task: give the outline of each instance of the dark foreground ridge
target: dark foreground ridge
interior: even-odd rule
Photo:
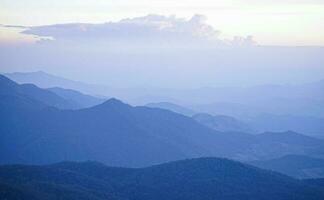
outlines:
[[[237,162],[225,159],[213,158],[201,158],[197,159],[183,160],[144,168],[124,168],[108,167],[100,163],[94,162],[64,162],[56,164],[43,166],[19,165],[6,165],[0,167],[0,199],[21,200],[50,200],[54,199],[69,200],[83,200],[88,199],[101,200],[105,199],[122,200],[163,200],[167,199],[172,200],[210,200],[214,199],[231,200],[243,200],[247,199],[266,200],[303,200],[319,200],[324,198],[324,191],[318,186],[270,171],[260,169]]]
[[[260,168],[267,169],[279,172],[287,175],[290,176],[301,179],[322,178],[324,177],[324,159],[322,159],[314,158],[302,155],[287,155],[282,157],[274,159],[266,160],[261,160],[249,162],[249,164],[253,165]]]

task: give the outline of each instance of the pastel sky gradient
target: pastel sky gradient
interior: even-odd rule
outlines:
[[[0,0],[0,24],[9,25],[34,26],[75,22],[92,23],[115,22],[125,18],[130,18],[148,15],[148,14],[173,15],[189,19],[195,14],[200,14],[207,17],[207,23],[216,29],[221,31],[221,37],[226,38],[231,38],[234,36],[244,36],[253,35],[255,40],[261,45],[300,46],[324,46],[324,0],[232,0],[133,0],[129,1],[123,0],[58,0],[54,1],[46,0]],[[0,30],[0,41],[12,43],[30,41],[32,37],[19,34],[17,29],[1,27]]]
[[[119,88],[145,87],[162,88],[192,88],[222,86],[251,86],[263,84],[298,84],[322,80],[324,76],[324,0],[178,0],[55,0],[0,0],[0,73],[17,72],[43,71],[76,80]]]

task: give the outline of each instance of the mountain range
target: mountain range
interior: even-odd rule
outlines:
[[[229,116],[222,115],[218,115],[214,116],[206,113],[199,113],[192,116],[196,121],[208,127],[218,131],[227,132],[231,131],[240,132],[251,133],[255,133],[256,131],[251,128],[248,124]]]
[[[166,102],[149,104],[145,106],[133,106],[113,97],[107,100],[82,93],[78,91],[59,87],[49,88],[41,88],[32,84],[19,84],[0,74],[0,199],[20,200],[39,199],[43,200],[110,199],[117,200],[176,199],[183,200],[215,199],[234,200],[238,199],[319,200],[324,198],[324,181],[318,178],[324,177],[324,141],[291,131],[279,132],[265,132],[257,135],[249,124],[229,116],[201,113],[176,104]]]
[[[309,116],[280,115],[276,115],[267,113],[258,114],[255,112],[252,116],[245,118],[240,118],[240,119],[230,116],[231,115],[235,115],[239,112],[245,113],[254,110],[251,108],[243,108],[245,109],[240,111],[241,108],[240,105],[222,103],[211,106],[217,109],[213,112],[214,108],[208,109],[208,107],[201,109],[207,113],[200,113],[198,111],[176,104],[168,102],[160,102],[158,103],[150,103],[145,105],[145,106],[165,109],[188,116],[192,117],[198,122],[218,131],[235,131],[253,133],[260,133],[266,131],[279,132],[290,131],[290,130],[321,138],[323,138],[324,126],[324,118],[313,117]],[[213,115],[208,113],[223,113],[223,112],[229,115],[223,115],[215,114]],[[224,111],[226,110],[231,110],[231,112]]]
[[[149,103],[144,106],[155,108],[159,108],[169,110],[174,112],[177,113],[190,117],[196,114],[197,112],[191,109],[178,105],[174,103],[166,102],[160,102],[156,103]]]
[[[317,137],[323,138],[324,128],[323,126],[324,122],[324,80],[308,83],[296,85],[264,85],[249,87],[211,87],[192,89],[169,89],[147,88],[115,88],[101,85],[89,84],[71,80],[39,71],[40,72],[29,72],[25,73],[19,72],[5,74],[6,76],[19,83],[31,83],[43,88],[57,87],[76,90],[94,96],[104,96],[99,99],[107,99],[112,96],[134,105],[143,105],[168,109],[188,116],[198,113],[207,113],[214,116],[219,116],[219,115],[232,117],[247,124],[254,130],[258,132],[269,131],[276,132],[289,130]]]
[[[61,88],[57,87],[54,87],[46,89],[65,99],[72,103],[75,107],[80,108],[84,108],[91,107],[102,103],[106,100],[105,99],[88,95],[87,95],[75,90]]]
[[[234,105],[239,109],[239,113],[233,113],[229,116],[243,116],[245,117],[253,115],[256,113],[267,113],[279,115],[301,115],[317,117],[324,117],[323,107],[324,93],[324,80],[321,80],[308,83],[292,85],[260,85],[248,87],[206,87],[194,89],[169,89],[147,88],[115,88],[99,85],[89,84],[71,80],[54,75],[49,74],[45,72],[39,71],[37,72],[18,72],[4,74],[9,78],[19,83],[31,83],[43,88],[58,87],[72,89],[89,94],[98,94],[119,97],[123,99],[128,99],[132,104],[138,104],[132,100],[146,96],[147,103],[158,102],[157,99],[149,99],[148,96],[155,97],[160,96],[161,99],[172,99],[177,103],[181,102],[185,107],[192,106],[199,112],[206,112],[206,109],[218,112],[209,114],[221,114],[230,115],[223,112],[230,112]],[[219,104],[222,104],[222,110],[217,109]],[[219,113],[220,110],[224,113]],[[225,106],[227,103],[228,107]]]
[[[0,166],[0,198],[14,200],[27,200],[31,199],[40,200],[52,200],[56,199],[69,200],[84,200],[88,199],[101,200],[105,199],[118,200],[147,200],[151,199],[160,200],[164,199],[175,200],[210,200],[214,199],[231,200],[248,200],[252,199],[265,200],[320,200],[324,198],[324,192],[318,184],[301,181],[271,171],[263,170],[244,164],[225,159],[213,158],[201,158],[197,159],[183,160],[142,168],[124,168],[108,167],[100,163],[94,162],[63,162],[55,164],[42,166],[10,165]]]
[[[324,159],[319,159],[301,155],[287,155],[282,157],[274,159],[268,160],[262,160],[250,162],[249,164],[262,168],[271,170],[279,172],[296,178],[310,179],[311,178],[324,178]]]
[[[22,86],[2,76],[1,80],[0,117],[2,124],[0,128],[0,163],[13,163],[44,164],[58,162],[65,160],[79,161],[90,160],[96,160],[114,166],[139,167],[181,159],[208,156],[221,156],[244,161],[275,158],[289,154],[297,154],[318,157],[324,157],[324,141],[292,132],[274,133],[267,133],[255,135],[239,132],[219,132],[199,123],[192,118],[163,109],[128,105],[116,99],[111,99],[101,104],[88,108],[73,110],[62,110],[43,102],[37,101],[39,93],[21,94],[20,90],[12,90]],[[49,91],[32,86],[39,91]]]
[[[233,117],[222,115],[218,115],[214,116],[207,113],[197,113],[197,112],[193,110],[173,103],[167,102],[159,102],[157,103],[150,103],[145,105],[145,106],[155,108],[159,108],[169,110],[186,116],[191,117],[198,122],[208,127],[217,131],[225,132],[230,131],[244,132],[253,133],[255,132],[248,124],[236,119]]]
[[[9,79],[4,76],[0,75],[0,94],[4,99],[4,96],[10,96],[12,97],[19,98],[31,101],[36,101],[40,104],[51,106],[62,109],[72,109],[77,107],[71,102],[61,97],[50,91],[42,89],[32,84],[22,84],[20,85]]]
[[[37,85],[38,87],[45,88],[53,88],[57,87],[62,88],[75,90],[83,92],[87,94],[91,94],[93,95],[98,94],[98,95],[102,93],[106,90],[105,86],[102,86],[85,83],[68,79],[41,71],[38,71],[34,72],[26,72],[28,73],[21,72],[17,72],[4,74],[5,76],[18,83],[22,84],[31,83]]]

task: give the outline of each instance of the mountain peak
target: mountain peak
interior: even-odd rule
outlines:
[[[112,98],[108,99],[105,103],[110,104],[126,104],[124,103],[120,100],[116,98]]]
[[[190,109],[170,102],[159,102],[157,103],[150,103],[145,105],[145,106],[153,108],[157,108],[169,110],[174,112],[177,113],[187,116],[192,117],[196,112]]]
[[[101,104],[100,104],[94,107],[101,107],[99,108],[106,107],[112,107],[110,106],[116,107],[120,107],[118,108],[125,107],[129,107],[131,106],[127,104],[118,99],[114,98],[111,98],[109,99]]]
[[[53,75],[44,71],[40,70],[39,71],[35,71],[24,73],[19,74],[22,75],[27,74],[35,76],[50,77],[55,77],[55,75]]]

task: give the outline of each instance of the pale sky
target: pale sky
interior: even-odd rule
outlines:
[[[13,72],[43,71],[83,82],[103,84],[115,87],[139,87],[148,86],[162,88],[191,88],[217,86],[234,86],[268,84],[290,84],[311,82],[323,79],[324,75],[324,0],[165,0],[55,0],[0,0],[0,51],[0,73]]]
[[[188,19],[197,13],[207,17],[207,24],[211,25],[215,30],[219,30],[221,33],[220,37],[227,38],[252,35],[259,45],[302,46],[309,45],[324,46],[324,0],[128,0],[130,1],[122,0],[57,0],[53,1],[47,0],[0,0],[0,24],[9,25],[34,26],[76,22],[91,23],[115,22],[127,18],[131,18],[153,14],[166,15],[164,16],[174,15]],[[1,27],[0,30],[0,42],[22,42],[30,40],[31,36],[25,36],[17,33],[17,29]]]

